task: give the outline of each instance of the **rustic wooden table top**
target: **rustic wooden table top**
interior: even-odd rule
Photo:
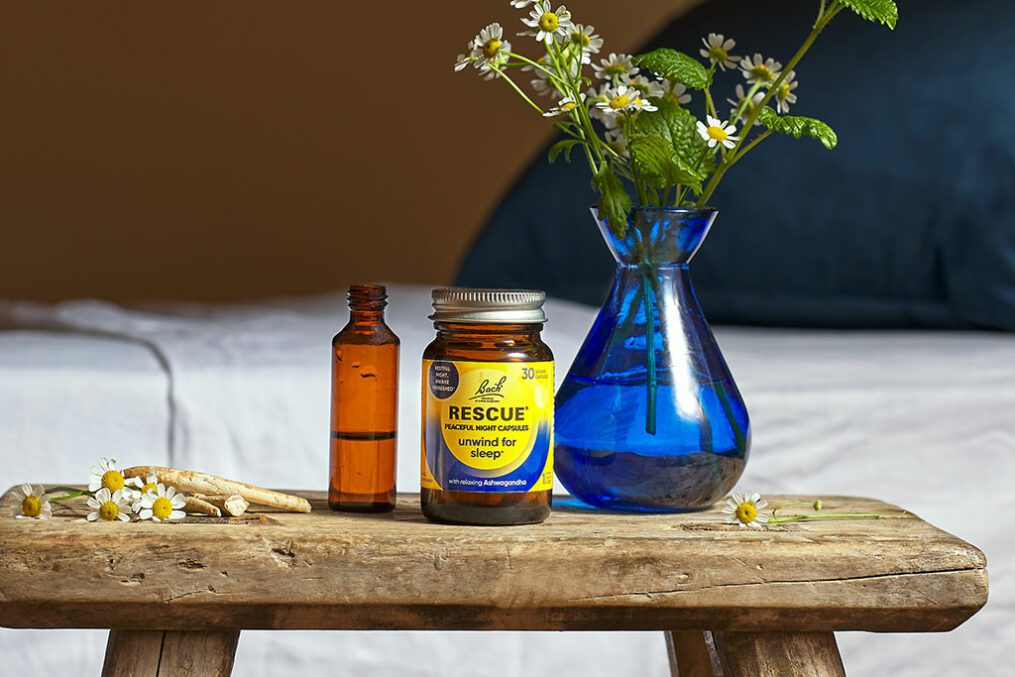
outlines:
[[[946,631],[963,622],[987,601],[986,559],[977,548],[896,507],[866,498],[824,497],[826,512],[881,512],[889,519],[787,523],[757,531],[724,524],[719,510],[679,515],[642,515],[594,511],[560,500],[550,518],[541,525],[487,528],[430,524],[420,515],[417,496],[401,495],[397,511],[377,516],[330,512],[322,492],[297,492],[310,498],[315,510],[309,514],[263,512],[232,519],[189,517],[182,523],[86,523],[81,501],[56,506],[51,521],[13,519],[9,491],[0,501],[0,625],[12,627],[127,627],[137,629],[184,630],[224,628],[325,629],[713,629],[723,631]],[[796,497],[767,497],[773,505]]]

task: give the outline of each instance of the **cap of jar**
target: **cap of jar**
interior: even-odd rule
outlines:
[[[432,291],[434,313],[429,318],[434,321],[470,322],[479,323],[541,323],[546,321],[543,305],[546,297],[545,292],[536,290],[464,288],[439,288]]]

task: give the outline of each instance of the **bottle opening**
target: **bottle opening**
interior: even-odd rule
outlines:
[[[380,311],[384,309],[388,303],[386,301],[387,297],[385,285],[373,284],[357,284],[349,287],[348,294],[348,301],[350,309],[354,311]]]

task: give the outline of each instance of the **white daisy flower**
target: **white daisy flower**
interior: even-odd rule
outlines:
[[[743,494],[732,493],[722,511],[727,516],[725,523],[737,524],[741,527],[748,527],[760,529],[768,522],[769,517],[760,513],[759,510],[767,506],[767,502],[757,493],[748,491]]]
[[[550,0],[544,0],[535,4],[528,17],[522,19],[522,23],[534,30],[521,33],[519,34],[533,36],[540,42],[550,42],[556,37],[564,38],[572,27],[570,11],[563,4],[553,11]]]
[[[463,70],[474,60],[471,54],[473,47],[472,41],[468,46],[470,54],[459,54],[456,58],[454,69],[455,72],[459,72]]]
[[[739,65],[748,83],[753,84],[757,83],[770,84],[778,78],[782,67],[781,63],[771,58],[765,59],[759,53],[755,53],[752,57],[743,57]]]
[[[125,480],[121,471],[117,469],[117,463],[116,459],[108,458],[100,458],[99,464],[92,466],[89,480],[88,489],[92,493],[102,488],[106,488],[111,492],[124,489],[125,484]]]
[[[602,38],[594,33],[595,29],[593,25],[573,24],[568,33],[567,37],[571,44],[578,46],[581,50],[581,62],[585,64],[591,64],[591,54],[598,54],[604,42]]]
[[[510,5],[515,8],[519,9],[523,9],[539,1],[540,0],[511,0]]]
[[[606,89],[598,98],[595,104],[596,108],[610,115],[615,115],[624,111],[635,110],[647,103],[641,97],[641,91],[627,85],[620,85],[614,89]],[[649,110],[655,110],[654,106]]]
[[[658,107],[650,102],[648,99],[638,96],[635,100],[633,106],[635,110],[639,110],[649,112],[657,111]]]
[[[720,69],[724,71],[728,68],[732,69],[736,68],[740,57],[731,55],[731,50],[735,48],[736,42],[732,39],[726,39],[723,34],[709,33],[707,37],[701,39],[705,47],[699,51],[701,56],[709,59],[711,63],[716,64]]]
[[[150,491],[154,491],[158,485],[157,475],[153,472],[144,479],[138,477],[134,477],[127,480],[127,487],[124,491],[129,501],[132,501],[131,509],[136,514],[141,510],[141,498]]]
[[[43,485],[34,486],[26,483],[15,489],[11,492],[16,504],[12,506],[11,514],[17,518],[30,518],[45,520],[52,516],[52,507]]]
[[[697,123],[697,129],[702,138],[706,140],[709,148],[714,148],[717,144],[721,144],[725,149],[731,149],[740,138],[734,135],[737,129],[732,125],[708,115],[707,118],[707,125],[699,120]]]
[[[663,84],[666,96],[674,100],[677,104],[681,106],[691,102],[692,98],[684,84],[678,82],[663,78]]]
[[[481,72],[485,74],[485,79],[491,79],[497,76],[493,69],[498,69],[508,61],[508,54],[511,50],[511,43],[503,37],[503,29],[500,24],[495,22],[482,29],[472,42],[472,50],[470,58],[475,67]]]
[[[563,114],[568,114],[574,110],[578,105],[573,96],[567,96],[559,101],[557,105],[542,114],[545,117],[551,117]],[[579,101],[584,103],[585,99],[585,95],[583,93],[580,97]]]
[[[777,111],[781,114],[785,114],[789,112],[790,104],[795,104],[797,101],[797,95],[792,91],[797,88],[799,83],[795,79],[795,71],[789,71],[783,81],[776,90],[774,98],[777,100]]]
[[[600,64],[593,64],[593,69],[598,77],[602,79],[629,79],[637,74],[639,70],[633,63],[631,55],[611,53],[608,57],[600,60]]]
[[[665,94],[665,90],[662,84],[657,80],[650,79],[643,75],[639,75],[630,79],[627,84],[637,89],[641,92],[642,97],[649,98],[660,98]]]
[[[764,97],[764,93],[759,91],[754,94],[750,102],[746,102],[747,94],[742,84],[736,84],[735,91],[736,99],[727,99],[727,102],[731,104],[730,119],[736,119],[739,115],[745,118],[753,114],[756,108],[761,102]],[[761,124],[760,120],[755,120],[754,125],[759,127]]]
[[[145,520],[150,519],[157,522],[182,519],[187,515],[183,509],[185,505],[185,499],[183,495],[176,492],[174,487],[166,487],[162,484],[158,484],[156,490],[146,492],[141,501],[140,519]]]
[[[104,487],[97,491],[93,497],[89,497],[86,504],[94,510],[86,516],[86,521],[93,522],[98,520],[111,521],[119,520],[125,522],[130,520],[130,507],[126,501],[122,489],[111,492],[108,488]]]

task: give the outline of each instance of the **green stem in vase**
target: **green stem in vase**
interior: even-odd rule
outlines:
[[[652,435],[656,434],[657,406],[657,371],[655,349],[655,296],[653,287],[650,277],[651,272],[647,262],[642,264],[642,292],[644,299],[646,318],[646,348],[647,370],[647,398],[646,421],[646,432]]]

